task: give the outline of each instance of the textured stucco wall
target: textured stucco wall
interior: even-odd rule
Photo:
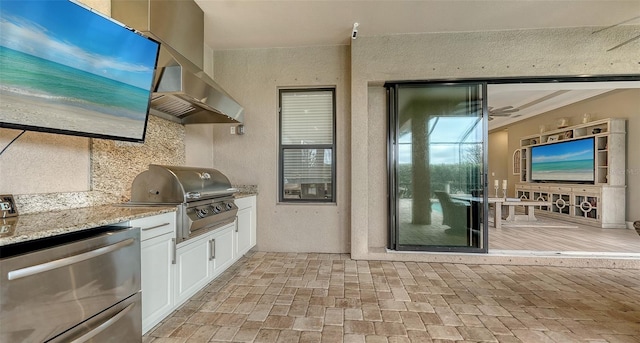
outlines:
[[[368,94],[370,85],[393,80],[411,80],[531,76],[599,74],[640,74],[640,56],[635,42],[610,52],[606,50],[636,35],[638,26],[626,26],[607,30],[597,34],[592,34],[593,28],[525,30],[490,32],[418,34],[374,37],[359,36],[351,45],[351,119],[352,127],[351,144],[352,150],[351,253],[352,258],[402,259],[407,257],[399,254],[390,257],[379,244],[386,240],[386,223],[370,217],[370,213],[386,211],[377,198],[386,184],[371,183],[377,173],[371,166],[386,158],[386,151],[373,143],[377,139],[378,131],[375,117],[381,114],[369,111],[370,98]]]
[[[386,157],[387,145],[387,112],[386,91],[382,84],[378,85],[371,85],[368,90],[369,132],[370,132],[368,164],[369,175],[368,180],[369,197],[368,218],[370,222],[384,224],[382,225],[375,225],[370,227],[369,242],[369,246],[386,246],[387,242],[387,224],[389,214],[388,207],[387,176],[388,178]],[[380,159],[379,153],[384,153],[384,158]]]
[[[215,51],[214,73],[217,82],[245,108],[245,134],[232,136],[229,132],[230,125],[214,126],[214,166],[229,176],[233,184],[257,184],[259,192],[257,199],[257,248],[264,251],[345,253],[349,251],[350,153],[350,130],[349,55],[347,46],[326,46],[304,48]],[[295,87],[319,87],[324,86],[336,87],[336,144],[337,204],[277,204],[278,168],[278,88]]]
[[[15,141],[0,157],[0,194],[22,194],[64,192],[80,192],[90,190],[90,139],[82,137],[75,137],[28,131]],[[21,130],[0,129],[0,149],[5,147],[9,142],[20,134]]]
[[[196,125],[188,125],[184,127],[185,131],[185,155],[186,166],[213,168],[213,131],[212,129],[215,124],[200,124]]]

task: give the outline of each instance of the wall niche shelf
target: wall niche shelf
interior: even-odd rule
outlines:
[[[625,137],[626,133],[626,119],[604,119],[523,137],[520,140],[520,182],[516,186],[516,196],[523,199],[551,201],[551,206],[541,206],[536,213],[542,214],[604,228],[626,228],[625,217],[626,199],[625,195],[626,187],[625,175],[626,165],[625,157],[626,151]],[[594,184],[564,183],[545,183],[533,182],[530,175],[531,165],[531,148],[556,142],[581,139],[594,136]]]

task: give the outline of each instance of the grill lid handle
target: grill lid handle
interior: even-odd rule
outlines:
[[[187,192],[186,194],[186,198],[189,199],[197,199],[201,197],[201,193],[199,192]]]

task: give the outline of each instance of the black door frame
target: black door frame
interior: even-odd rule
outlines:
[[[487,156],[488,142],[488,128],[487,89],[488,85],[495,84],[542,83],[591,82],[636,81],[640,81],[640,75],[622,75],[612,74],[610,75],[557,76],[523,77],[470,78],[462,79],[442,79],[399,81],[388,81],[383,85],[387,90],[388,119],[387,138],[387,160],[388,188],[387,192],[388,208],[388,243],[387,248],[391,250],[398,250],[396,241],[397,233],[397,220],[398,206],[396,196],[397,183],[395,165],[394,140],[396,136],[396,119],[395,115],[397,95],[397,85],[437,85],[472,83],[482,84],[483,114],[483,166],[482,179],[483,191],[482,222],[483,231],[482,240],[482,246],[478,249],[466,247],[430,247],[424,250],[424,246],[405,247],[401,250],[407,250],[431,252],[453,252],[476,253],[489,253],[488,212],[487,190],[488,186],[488,160]]]
[[[447,81],[415,82],[388,82],[384,84],[387,89],[388,109],[387,149],[388,179],[388,208],[389,212],[388,221],[388,248],[393,250],[406,251],[458,252],[473,253],[488,253],[488,217],[484,214],[488,213],[487,190],[487,176],[488,170],[486,149],[487,151],[488,119],[487,121],[488,108],[485,100],[487,95],[487,82],[461,80],[453,81]],[[397,242],[399,225],[397,193],[398,182],[397,178],[396,159],[398,154],[396,141],[398,137],[397,114],[397,92],[399,86],[447,86],[445,85],[458,86],[478,86],[482,88],[479,96],[482,103],[482,124],[483,136],[482,143],[483,149],[482,160],[482,171],[480,177],[484,201],[480,204],[476,204],[471,206],[480,206],[484,209],[480,211],[476,210],[471,213],[480,214],[480,219],[471,217],[472,221],[479,220],[482,240],[480,247],[466,246],[444,246],[402,245]]]

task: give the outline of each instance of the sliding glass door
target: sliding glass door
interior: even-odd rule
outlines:
[[[486,173],[485,162],[487,123],[483,115],[486,111],[485,99],[486,85],[476,83],[435,83],[419,84],[387,83],[389,94],[389,189],[390,231],[389,248],[399,250],[487,252],[486,191],[484,182]]]

